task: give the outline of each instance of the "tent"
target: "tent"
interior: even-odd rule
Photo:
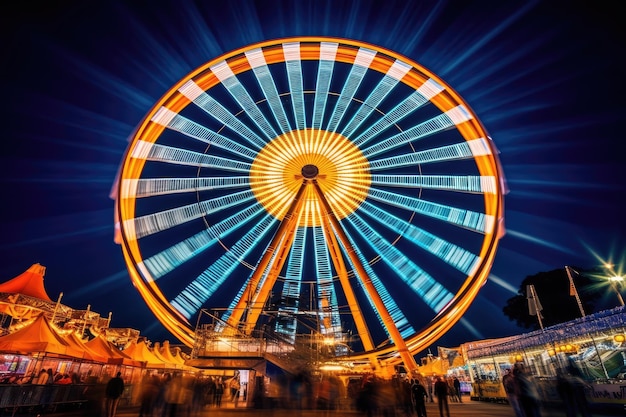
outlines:
[[[145,361],[136,360],[126,353],[120,350],[110,342],[109,342],[101,336],[98,336],[87,342],[85,344],[89,349],[102,355],[106,355],[108,359],[106,363],[113,364],[119,364],[137,367],[141,367],[145,366]]]
[[[171,367],[165,362],[154,354],[146,344],[143,340],[131,343],[127,348],[122,351],[134,359],[138,361],[145,362],[147,368],[169,369],[173,369],[173,366]]]
[[[9,334],[0,337],[0,352],[26,355],[30,355],[40,353],[50,353],[68,356],[75,358],[83,359],[85,355],[85,351],[79,346],[72,343],[67,339],[58,334],[44,315],[40,315],[29,325],[21,329]]]
[[[168,349],[167,353],[161,346],[159,342],[155,342],[154,346],[152,349],[152,353],[161,361],[168,365],[169,368],[174,369],[182,369],[183,366],[171,358],[171,354]]]
[[[54,303],[47,294],[43,284],[43,279],[46,268],[39,263],[34,264],[26,271],[14,278],[1,284],[0,285],[0,293],[10,293],[21,294],[49,302]]]
[[[44,287],[43,280],[46,268],[38,264],[33,264],[28,270],[10,280],[0,284],[0,313],[8,315],[17,320],[26,321],[32,320],[44,312],[50,317],[59,310],[57,314],[62,315],[67,313],[67,307],[61,305],[51,300]]]
[[[169,341],[164,341],[160,350],[162,355],[168,362],[177,364],[184,365],[184,359],[179,354],[180,348],[176,348],[178,349],[175,354],[172,351]],[[156,349],[156,344],[155,347]]]
[[[173,348],[172,356],[180,363],[185,364],[185,362],[189,357],[190,356],[183,353],[181,348],[177,346]]]
[[[94,351],[87,346],[72,330],[68,335],[65,336],[64,340],[83,351],[83,357],[81,358],[91,361],[103,363],[107,363],[108,359],[108,356],[99,352]]]

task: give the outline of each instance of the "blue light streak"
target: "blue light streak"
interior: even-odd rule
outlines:
[[[371,247],[374,248],[384,262],[396,272],[398,277],[410,287],[431,309],[437,313],[443,309],[454,297],[446,288],[423,270],[403,253],[383,237],[358,215],[354,213],[346,218],[360,233]],[[391,300],[385,300],[385,304]]]
[[[481,233],[483,233],[493,226],[494,218],[485,214],[450,206],[421,199],[406,196],[370,187],[368,198],[382,203],[394,206],[411,211],[413,210],[417,213],[443,221]]]
[[[269,141],[278,135],[263,113],[257,106],[247,90],[240,82],[229,67],[226,62],[221,62],[210,68],[212,72],[217,76],[230,94],[239,104],[245,112],[249,115],[251,119],[261,130]]]
[[[375,51],[364,48],[360,48],[355,59],[354,65],[351,68],[350,72],[341,92],[337,102],[329,120],[326,130],[333,132],[337,132],[338,124],[342,119],[351,100],[352,100],[357,89],[361,83],[367,71],[369,66],[375,55]]]
[[[436,236],[381,209],[366,201],[361,205],[361,210],[383,226],[391,230],[404,237],[426,251],[436,256],[455,268],[469,276],[473,275],[477,267],[481,260],[478,256],[456,245]]]
[[[261,49],[256,49],[251,51],[247,51],[245,54],[250,64],[258,82],[269,104],[272,111],[274,120],[277,121],[283,134],[292,130],[283,107],[271,73],[265,59]]]
[[[434,134],[450,128],[463,121],[470,119],[472,117],[463,106],[460,105],[456,107],[406,130],[383,140],[378,141],[375,144],[363,149],[363,153],[368,159],[381,153],[391,150],[408,143]]]
[[[172,246],[144,260],[142,264],[142,268],[147,268],[153,280],[157,279],[172,271],[184,263],[190,260],[208,249],[217,242],[217,239],[225,237],[254,220],[256,217],[265,212],[261,205],[255,204],[207,228],[190,237],[184,239]]]
[[[213,294],[228,278],[240,264],[245,255],[253,250],[258,239],[268,234],[276,220],[271,215],[266,215],[256,224],[239,240],[227,251],[196,278],[179,294],[170,302],[179,312],[189,319],[200,310],[202,306]]]

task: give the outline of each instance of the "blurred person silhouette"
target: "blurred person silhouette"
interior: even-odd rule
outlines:
[[[121,377],[121,372],[117,372],[116,376],[112,378],[107,382],[105,390],[105,395],[106,399],[105,403],[106,411],[106,417],[115,417],[117,412],[117,408],[119,403],[120,398],[123,393],[125,388],[123,379]]]
[[[425,403],[428,396],[426,389],[420,382],[420,381],[416,379],[412,382],[411,386],[412,400],[415,405],[415,409],[418,417],[427,417]]]
[[[461,403],[463,402],[462,400],[462,396],[460,380],[455,376],[453,378],[453,386],[455,391],[454,393],[456,396],[456,400]]]
[[[377,392],[377,405],[378,415],[384,417],[394,417],[396,408],[398,404],[396,392],[392,383],[390,380],[384,380],[380,379],[379,382]]]
[[[363,379],[361,388],[359,394],[359,409],[366,414],[367,417],[371,417],[378,414],[378,404],[379,384],[374,375],[366,375]]]
[[[42,368],[39,373],[36,379],[34,379],[32,383],[34,384],[43,385],[47,384],[48,378],[49,380],[49,375],[46,369]]]
[[[399,401],[405,415],[411,415],[414,409],[414,404],[412,400],[412,394],[411,390],[412,380],[407,378],[400,380],[400,385],[398,389],[399,393]]]
[[[140,386],[140,391],[139,398],[140,402],[139,417],[152,416],[155,405],[159,391],[159,384],[158,377],[146,374],[143,379]]]
[[[208,386],[202,379],[199,375],[196,375],[191,384],[192,399],[191,400],[191,411],[195,414],[199,413],[203,408],[206,403],[205,399]]]
[[[436,377],[436,381],[433,388],[433,389],[437,399],[440,417],[444,417],[444,409],[445,411],[445,416],[450,417],[449,408],[448,397],[449,393],[448,384],[444,377]]]
[[[227,383],[228,389],[229,387],[230,400],[235,403],[235,406],[237,406],[240,394],[241,383],[240,382],[239,373],[238,370],[235,374]]]
[[[179,415],[189,415],[187,408],[190,404],[191,397],[190,392],[187,386],[187,380],[179,373],[175,373],[165,388],[165,397],[167,405],[167,411],[165,415],[171,417],[175,417]]]
[[[214,401],[215,408],[216,407],[221,407],[222,399],[224,393],[225,385],[223,379],[220,377],[218,377],[215,382]]]
[[[586,395],[586,391],[591,388],[589,384],[584,381],[573,369],[568,369],[564,372],[559,372],[557,375],[557,390],[565,408],[566,417],[576,417],[580,413],[582,417],[590,417],[592,416]]]
[[[508,402],[514,410],[516,417],[525,417],[520,407],[519,398],[518,387],[511,369],[506,369],[502,378],[502,382]]]
[[[518,396],[520,407],[526,417],[541,417],[540,396],[533,376],[527,372],[524,366],[520,361],[514,365],[513,372],[514,379],[516,383]]]

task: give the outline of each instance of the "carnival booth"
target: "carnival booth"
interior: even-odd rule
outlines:
[[[558,403],[560,399],[556,387],[557,378],[562,375],[573,375],[586,381],[588,388],[586,393],[590,403],[600,406],[612,406],[622,409],[626,404],[626,314],[623,306],[617,308],[603,311],[574,320],[529,333],[497,339],[485,340],[462,344],[463,354],[468,365],[475,399],[487,401],[507,401],[501,382],[504,372],[520,361],[536,380],[543,401],[547,403]]]

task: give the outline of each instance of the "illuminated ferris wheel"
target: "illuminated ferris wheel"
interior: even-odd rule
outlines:
[[[302,37],[259,43],[228,53],[198,68],[175,85],[155,104],[134,134],[122,164],[116,210],[123,253],[134,285],[163,325],[188,346],[193,346],[195,321],[203,309],[222,309],[224,322],[247,333],[263,324],[290,341],[312,329],[301,318],[315,316],[317,333],[332,340],[357,340],[358,356],[408,363],[415,361],[412,356],[434,342],[460,319],[487,279],[503,229],[504,180],[494,144],[469,106],[445,82],[418,64],[391,51],[360,42],[336,38]]]

